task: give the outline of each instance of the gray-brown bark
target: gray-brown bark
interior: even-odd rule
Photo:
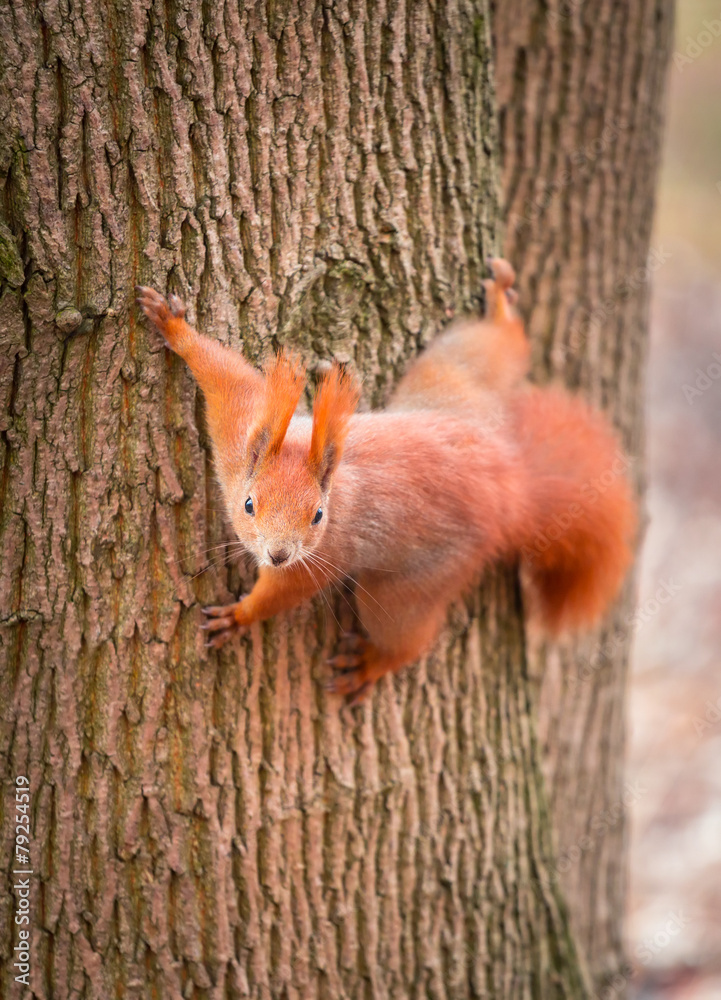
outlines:
[[[497,246],[497,154],[487,12],[482,3],[212,4],[27,3],[0,7],[1,103],[0,329],[2,417],[0,500],[2,703],[0,746],[4,781],[26,773],[32,788],[32,993],[44,996],[405,996],[582,997],[582,974],[556,882],[515,585],[502,573],[452,615],[449,635],[426,663],[380,684],[371,704],[351,713],[317,688],[346,597],[273,621],[219,656],[201,648],[198,605],[236,594],[249,574],[222,566],[228,540],[202,431],[202,411],[187,371],[158,348],[131,305],[136,281],[180,292],[201,329],[258,357],[280,342],[291,342],[311,364],[329,357],[351,358],[366,377],[367,401],[379,404],[407,359],[449,315],[477,308],[483,257]],[[1,956],[10,957],[14,903],[9,875],[0,898]],[[2,796],[3,865],[11,857],[15,812]],[[0,991],[19,996],[6,961]]]
[[[637,0],[621,5],[606,2],[531,4],[520,1],[495,5],[493,26],[503,168],[502,183],[508,218],[503,252],[518,266],[521,306],[534,347],[534,372],[540,382],[556,375],[606,409],[621,433],[638,485],[643,482],[643,382],[650,280],[662,280],[667,257],[663,247],[649,248],[659,161],[664,89],[672,38],[672,0]],[[552,868],[568,899],[574,930],[586,955],[596,988],[626,972],[621,935],[625,888],[625,831],[628,804],[644,790],[627,786],[623,774],[624,714],[628,657],[633,635],[633,587],[629,586],[613,617],[599,633],[559,651],[540,649],[532,659],[532,671],[540,683],[540,735],[556,833]]]

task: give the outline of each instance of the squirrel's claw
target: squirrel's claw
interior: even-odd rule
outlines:
[[[136,301],[145,315],[157,326],[161,328],[167,320],[169,312],[168,304],[164,296],[163,296],[154,289],[146,286],[136,286]]]
[[[234,605],[227,606],[211,606],[202,609],[202,613],[206,616],[206,620],[199,625],[201,630],[212,633],[207,643],[205,644],[206,648],[220,648],[243,628],[238,623],[234,614]]]
[[[232,638],[236,631],[235,629],[228,629],[217,633],[214,637],[204,644],[206,649],[219,649]]]
[[[212,619],[204,622],[199,626],[202,630],[214,632],[231,627],[235,624],[233,618],[230,617],[224,618]]]
[[[366,682],[361,685],[349,699],[347,703],[350,708],[359,705],[367,699],[373,689],[374,683],[372,682]]]
[[[167,299],[168,306],[172,315],[181,318],[185,316],[185,306],[181,299],[176,294],[170,293]]]
[[[487,257],[487,264],[492,273],[494,282],[499,290],[505,291],[511,288],[515,282],[516,276],[514,268],[505,258],[495,257]]]
[[[354,652],[340,653],[326,661],[333,669],[341,671],[350,670],[354,669],[362,665],[364,660],[363,651],[359,652]]]
[[[346,651],[340,652],[326,661],[336,672],[335,675],[322,682],[322,688],[331,693],[348,696],[348,706],[354,706],[366,699],[372,690],[377,677],[369,661],[373,658],[373,648],[369,642],[355,633],[343,633],[341,639]]]
[[[493,275],[492,279],[482,281],[486,291],[486,314],[498,323],[514,319],[514,313],[512,308],[518,300],[517,292],[512,288],[516,277],[515,271],[511,264],[503,258],[493,258],[489,257],[486,262]]]
[[[365,699],[372,689],[374,682],[367,679],[365,669],[363,665],[354,668],[343,669],[335,676],[322,682],[322,686],[328,693],[349,696],[349,705],[354,705]]]
[[[185,314],[185,307],[182,301],[174,294],[170,294],[167,298],[151,287],[138,285],[136,289],[136,302],[144,314],[162,335],[167,346],[171,349],[175,349],[174,344],[175,340],[169,325],[173,319],[182,320]]]

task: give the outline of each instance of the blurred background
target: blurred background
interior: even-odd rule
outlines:
[[[633,967],[629,993],[636,998],[715,1000],[721,998],[721,614],[721,246],[721,1],[680,0],[677,7],[676,38],[670,71],[665,149],[652,248],[668,256],[654,276],[647,402],[648,524],[641,564],[638,622],[631,675],[629,777],[636,790],[631,817],[631,889],[626,942]]]

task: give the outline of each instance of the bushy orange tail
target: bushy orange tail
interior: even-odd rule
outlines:
[[[557,634],[595,624],[617,595],[632,558],[632,547],[636,526],[636,507],[628,478],[629,462],[603,416],[591,410],[584,402],[554,389],[532,389],[518,398],[514,408],[518,436],[529,473],[530,532],[524,540],[521,551],[524,572],[530,587],[531,612],[550,634]]]

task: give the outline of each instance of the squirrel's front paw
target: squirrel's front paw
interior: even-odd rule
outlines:
[[[205,631],[210,632],[211,636],[206,644],[206,648],[219,648],[236,634],[245,629],[246,625],[241,620],[240,610],[242,602],[238,602],[223,606],[212,606],[201,609],[206,618],[200,627]]]
[[[348,704],[352,706],[359,704],[369,696],[375,683],[385,672],[379,652],[372,644],[360,636],[350,633],[343,636],[343,651],[326,661],[336,672],[334,676],[323,682],[323,686],[327,691],[337,694],[349,696]]]
[[[175,295],[171,294],[166,298],[154,289],[146,286],[136,286],[137,302],[143,312],[163,336],[167,346],[172,349],[176,349],[177,324],[172,321],[184,320],[185,308],[181,300]]]

